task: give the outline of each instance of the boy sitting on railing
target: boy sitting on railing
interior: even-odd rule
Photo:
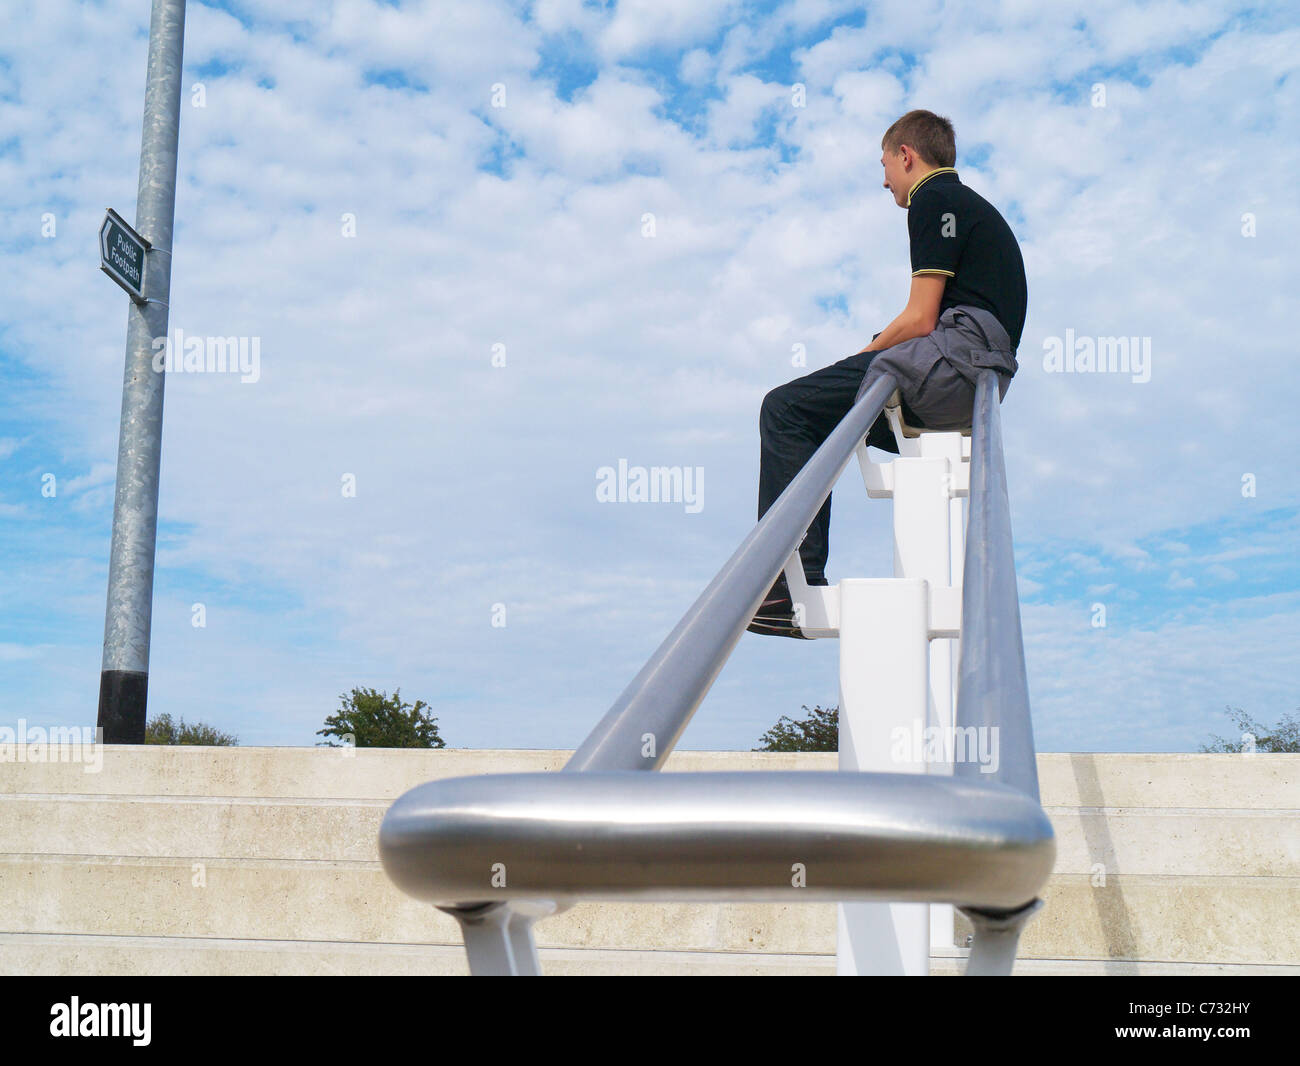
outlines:
[[[893,123],[882,138],[883,186],[891,191],[898,206],[907,209],[912,280],[908,304],[901,313],[860,352],[770,391],[763,400],[760,419],[761,452],[758,514],[760,519],[852,406],[882,373],[893,374],[901,395],[901,412],[906,423],[940,431],[970,426],[977,369],[989,366],[997,370],[1001,400],[1018,367],[1015,357],[1026,315],[1027,293],[1023,261],[1016,238],[998,210],[959,180],[955,167],[955,138],[951,121],[926,110],[912,110]],[[756,633],[803,638],[794,621],[790,592],[782,573],[765,598],[747,629]],[[825,585],[831,499],[829,495],[807,532],[799,550],[809,585]],[[867,444],[898,454],[890,426],[882,413],[865,438]]]

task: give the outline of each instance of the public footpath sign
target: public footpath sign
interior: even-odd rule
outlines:
[[[150,242],[138,234],[123,218],[110,208],[100,230],[101,269],[120,285],[137,304],[147,303],[144,293],[144,276],[147,250],[151,247]]]

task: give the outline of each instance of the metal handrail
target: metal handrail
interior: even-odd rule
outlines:
[[[1040,798],[1027,681],[1001,429],[996,371],[985,369],[978,375],[972,420],[971,469],[964,574],[958,697],[955,718],[958,728],[989,729],[997,740],[1000,764],[992,776],[972,761],[957,762],[953,772],[959,776],[975,774],[1015,787],[1038,803]]]
[[[481,898],[488,872],[499,863],[501,877],[495,893],[501,900],[547,899],[564,906],[586,899],[684,901],[718,899],[792,902],[866,900],[944,902],[998,911],[1019,909],[1032,901],[1051,870],[1054,854],[1051,826],[1039,805],[1014,787],[943,775],[790,771],[647,774],[596,771],[577,774],[490,774],[433,781],[403,794],[385,820],[385,866],[404,893],[434,903]]]
[[[777,499],[567,763],[563,771],[620,770],[657,770],[668,756],[766,595],[897,386],[894,376],[885,374],[869,387]],[[647,735],[653,739],[653,754],[645,754],[650,750]]]
[[[646,899],[791,898],[789,866],[814,856],[818,873],[796,899],[920,899],[957,904],[976,926],[967,974],[1010,972],[1022,923],[1041,905],[1036,895],[1051,872],[1055,849],[1051,825],[1039,804],[994,370],[979,374],[972,414],[971,505],[966,551],[957,727],[989,728],[1001,746],[997,773],[971,777],[972,768],[958,762],[954,776],[889,774],[743,773],[644,776],[626,771],[657,770],[670,753],[760,603],[897,385],[888,374],[873,383],[759,522],[558,775],[518,774],[439,780],[408,791],[391,806],[380,830],[380,854],[389,878],[410,895],[436,902],[461,920],[474,972],[539,972],[530,926],[534,919],[582,898]],[[501,878],[486,892],[487,871],[499,869]]]

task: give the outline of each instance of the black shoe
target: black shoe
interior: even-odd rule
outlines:
[[[783,572],[769,591],[747,627],[747,631],[763,635],[783,636],[798,639],[812,639],[805,636],[795,624],[793,606]]]

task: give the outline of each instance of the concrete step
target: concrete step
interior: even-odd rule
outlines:
[[[388,800],[328,800],[139,796],[0,794],[0,847],[11,853],[189,857],[201,859],[236,858],[378,861],[377,836]],[[1057,837],[1057,874],[1259,876],[1300,876],[1300,821],[1294,812],[1270,810],[1048,808]]]
[[[207,975],[230,976],[461,976],[469,973],[464,951],[460,946],[215,939],[174,937],[0,934],[0,975],[53,976],[172,976]],[[836,967],[833,955],[768,954],[544,948],[538,951],[544,974],[552,976],[834,976]],[[1133,961],[1021,960],[1015,965],[1015,976],[1176,975],[1205,976],[1300,976],[1300,966],[1254,966]],[[931,957],[931,975],[959,976],[966,962],[962,956]]]
[[[230,859],[193,862],[181,858],[104,856],[49,856],[0,854],[0,930],[4,932],[217,937],[243,939],[461,944],[460,926],[448,914],[403,895],[389,882],[378,862]],[[538,946],[611,948],[633,950],[702,950],[824,954],[834,952],[835,904],[681,904],[584,902],[537,925]]]
[[[1056,835],[1057,853],[1054,871],[1057,875],[1082,874],[1107,879],[1118,875],[1300,877],[1300,813],[1294,810],[1175,807],[1153,808],[1091,807],[1070,808],[1055,806],[1045,808]]]
[[[1171,962],[1147,960],[1090,960],[1051,958],[1021,958],[1015,962],[1012,976],[1300,976],[1300,965],[1259,965]],[[965,958],[931,956],[930,972],[931,976],[960,976],[965,967]]]
[[[0,854],[0,928],[2,932],[213,937],[243,939],[459,944],[459,928],[448,915],[397,892],[376,862],[327,860],[221,859],[194,861],[184,858]],[[1294,922],[1300,877],[1111,876],[1103,888],[1084,875],[1054,875],[1044,893],[1047,907],[1030,922],[1021,943],[1021,957],[1287,965],[1300,958],[1300,923]],[[834,904],[679,904],[586,902],[536,925],[538,946],[627,950],[690,950],[831,955],[835,949]],[[965,922],[958,916],[959,944],[964,942]]]
[[[325,800],[262,798],[62,795],[52,796],[0,794],[0,847],[9,852],[56,854],[100,854],[210,859],[229,858],[364,861],[378,861],[378,833],[383,818],[390,805],[388,800]]]
[[[559,770],[570,751],[144,747],[104,746],[101,763],[0,762],[0,967],[7,972],[189,972],[399,972],[465,972],[459,927],[449,916],[396,892],[377,861],[376,838],[382,816],[396,796],[430,779],[467,774]],[[1058,834],[1058,867],[1044,894],[1048,905],[1027,927],[1016,973],[1295,973],[1300,970],[1300,817],[1300,772],[1292,755],[1106,754],[1039,755],[1042,798]],[[537,924],[538,941],[547,973],[834,973],[835,907],[829,904],[587,904]],[[835,770],[834,753],[687,752],[672,754],[667,771]],[[931,961],[933,973],[958,973],[961,959],[944,954]],[[957,916],[958,944],[969,927]]]
[[[1088,876],[1054,874],[1043,893],[1046,906],[1029,922],[1021,941],[1022,958],[1125,959],[1252,964],[1288,965],[1300,960],[1300,877],[1121,876],[1108,878],[1105,885],[1095,885]],[[957,913],[958,943],[963,943],[970,926]]]
[[[1300,810],[1300,775],[1294,755],[1283,753],[1227,754],[1160,753],[1045,753],[1037,755],[1041,802],[1047,807],[1148,809],[1157,808]]]
[[[572,753],[566,750],[362,749],[102,745],[99,769],[76,762],[11,762],[0,764],[0,793],[201,796],[332,799],[392,799],[421,783],[443,777],[508,772],[548,772],[560,769]],[[1300,776],[1291,755],[1262,753],[1250,755],[1212,754],[1047,753],[1038,755],[1041,799],[1048,807],[1300,809]],[[666,771],[835,770],[837,754],[675,751],[667,760]]]
[[[49,975],[244,975],[463,976],[469,973],[464,948],[457,946],[155,937],[47,936],[0,934],[0,974]],[[539,955],[545,975],[632,976],[834,976],[836,965],[833,956],[667,951],[539,948]]]

